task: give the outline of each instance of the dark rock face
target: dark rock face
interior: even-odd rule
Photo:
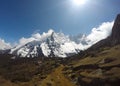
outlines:
[[[6,49],[8,50],[0,50],[0,54],[9,54],[10,50],[11,49]]]
[[[91,78],[84,78],[81,76],[79,77],[78,78],[78,84],[80,84],[80,86],[120,86],[119,81],[120,83],[120,80],[112,80],[114,81],[104,80],[105,79],[101,80],[98,78],[95,79]],[[90,82],[86,82],[86,80],[88,81]],[[85,80],[85,81],[84,82],[84,80]]]
[[[119,13],[116,19],[113,27],[111,36],[110,37],[111,40],[113,45],[116,44],[120,43],[120,15]]]

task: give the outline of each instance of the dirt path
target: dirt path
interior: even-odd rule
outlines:
[[[38,86],[76,86],[63,75],[62,70],[62,69],[65,67],[61,65],[60,67],[59,67],[53,72],[49,75],[48,76],[45,80],[42,81],[41,85]]]

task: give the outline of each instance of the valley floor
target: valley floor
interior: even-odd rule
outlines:
[[[63,67],[65,66],[61,65],[57,68],[51,73],[42,81],[38,81],[34,82],[33,81],[20,83],[13,83],[10,81],[6,80],[1,77],[0,78],[0,86],[75,86],[74,83],[73,83],[68,79],[65,77],[62,70],[65,68]]]
[[[59,67],[55,69],[55,71],[50,74],[49,74],[47,78],[43,80],[40,86],[75,86],[72,82],[65,77],[62,70],[64,69],[64,66],[62,65],[60,66]]]
[[[38,63],[39,60],[38,59],[34,60],[35,59],[27,60],[29,59],[22,60],[14,61],[9,64],[9,60],[7,64],[6,61],[7,58],[8,60],[8,57],[5,58],[0,60],[0,86],[120,86],[119,81],[120,83],[120,45],[116,45],[118,46],[109,47],[105,47],[95,51],[91,51],[88,53],[85,52],[85,54],[81,59],[80,55],[79,55],[68,60],[58,59],[46,59],[46,60],[41,63],[43,64],[36,64],[36,62]]]

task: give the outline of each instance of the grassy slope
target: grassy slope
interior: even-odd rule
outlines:
[[[69,80],[64,76],[62,72],[64,71],[62,71],[64,67],[62,64],[60,67],[59,65],[58,69],[57,67],[54,72],[53,72],[49,75],[48,76],[45,80],[44,78],[44,80],[41,84],[40,86],[76,86],[71,82],[69,81],[71,80]]]
[[[66,78],[62,72],[64,71],[62,71],[64,67],[65,66],[61,65],[59,67],[54,70],[54,71],[49,74],[48,74],[47,78],[46,78],[42,81],[40,80],[38,76],[33,77],[32,80],[31,80],[27,82],[19,82],[15,83],[8,80],[6,80],[1,77],[0,78],[0,86],[75,86],[71,81]]]
[[[24,61],[19,61],[16,63],[12,65],[3,65],[5,66],[0,65],[0,86],[75,86],[75,84],[78,85],[80,84],[82,86],[98,86],[95,84],[100,84],[100,86],[105,86],[104,84],[106,84],[106,86],[119,86],[119,85],[114,84],[115,81],[120,80],[120,45],[117,46],[104,48],[103,48],[100,50],[95,50],[98,51],[97,53],[93,51],[90,52],[92,52],[92,56],[89,52],[89,54],[85,56],[85,58],[74,60],[71,61],[67,64],[65,66],[58,62],[57,61],[59,60],[48,60],[42,63],[41,68],[40,65],[36,65],[36,59],[35,61],[31,60],[24,63],[22,62]],[[25,74],[26,77],[25,78],[25,80],[28,79],[28,81],[18,81],[24,78],[23,76]],[[11,82],[10,80],[19,80],[16,82],[16,81]],[[5,62],[3,63],[1,61],[1,64],[6,64]],[[61,66],[59,66],[56,65],[60,65]],[[6,78],[7,75],[7,80]],[[110,83],[111,85],[108,84]],[[20,77],[21,75],[22,77]],[[112,81],[113,83],[111,83]],[[8,61],[9,63],[9,60]],[[19,62],[21,63],[18,63]],[[56,64],[57,63],[59,64]],[[14,75],[11,75],[12,74]]]
[[[1,63],[0,68],[0,86],[36,86],[36,85],[38,86],[42,80],[46,78],[48,74],[50,74],[54,69],[58,67],[59,63],[60,62],[57,62],[53,59],[48,59],[44,60],[41,64],[38,64],[37,62],[42,60],[38,59],[20,59],[13,61],[15,60],[10,60],[10,56],[8,57],[7,58],[8,62]],[[2,59],[4,62],[3,58],[6,58],[6,55],[2,56],[4,55],[0,56],[0,60]]]
[[[103,48],[100,50],[95,50],[100,52],[95,53],[91,57],[90,52],[88,56],[80,60],[77,60],[70,62],[70,65],[66,66],[67,71],[66,69],[65,73],[67,77],[68,76],[71,80],[76,80],[77,85],[78,83],[82,83],[82,86],[95,86],[97,82],[98,83],[103,83],[99,86],[106,86],[104,85],[109,83],[112,84],[107,86],[113,86],[114,82],[118,83],[117,82],[117,80],[120,80],[120,45],[117,46],[116,46],[109,48]],[[91,51],[92,53],[92,55],[94,51]],[[118,84],[114,86],[119,86]],[[91,84],[93,85],[90,85]]]
[[[100,52],[95,55],[95,57],[89,57],[91,56],[85,57],[84,59],[77,61],[79,62],[74,63],[74,66],[77,66],[91,64],[100,64],[100,66],[108,66],[106,65],[110,66],[120,64],[120,46],[116,46],[111,48],[106,48],[104,49]],[[101,61],[107,59],[107,58],[110,59],[116,59],[114,61],[107,63],[103,64],[105,63],[101,64],[100,63]]]

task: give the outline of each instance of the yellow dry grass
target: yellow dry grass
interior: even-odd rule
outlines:
[[[102,67],[105,66],[109,66],[116,65],[120,64],[120,45],[110,48],[106,49],[108,50],[104,50],[101,52],[96,54],[98,55],[95,57],[87,57],[81,60],[77,60],[79,61],[77,62],[72,66],[76,67],[82,65],[96,64],[100,64],[98,63],[104,59],[108,58],[113,59],[114,59],[116,60],[109,63],[99,65]],[[102,54],[105,53],[107,54]]]
[[[54,70],[56,71],[53,72],[49,75],[48,76],[45,80],[42,81],[41,85],[38,86],[76,86],[74,84],[63,75],[62,70],[64,67],[62,64],[61,66]]]

